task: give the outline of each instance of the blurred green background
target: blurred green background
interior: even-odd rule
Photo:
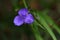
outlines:
[[[55,38],[56,36],[57,40],[60,40],[60,0],[4,0],[0,0],[0,40],[56,40]],[[30,24],[23,24],[23,25],[19,27],[14,25],[13,21],[15,16],[16,16],[19,9],[24,8],[25,8],[24,3],[24,1],[25,1],[28,8],[32,14],[33,14],[35,18],[35,22],[29,25]]]

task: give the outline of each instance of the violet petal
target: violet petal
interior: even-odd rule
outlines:
[[[26,16],[28,13],[28,9],[24,8],[22,10],[21,8],[18,12],[18,14],[22,16]]]
[[[23,20],[19,15],[15,17],[13,22],[14,22],[15,25],[19,26],[23,24]]]
[[[29,24],[33,23],[34,19],[32,15],[30,14],[29,13],[26,17],[24,22]]]

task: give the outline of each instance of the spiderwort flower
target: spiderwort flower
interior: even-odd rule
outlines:
[[[24,23],[30,24],[33,23],[34,19],[31,13],[29,13],[28,9],[24,8],[22,10],[21,8],[18,12],[18,14],[19,15],[15,16],[14,21],[13,21],[15,25],[20,26]]]

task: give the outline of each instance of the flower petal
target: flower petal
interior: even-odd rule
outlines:
[[[14,22],[15,25],[19,26],[23,24],[23,20],[19,15],[15,17],[13,22]]]
[[[24,22],[30,24],[34,21],[34,19],[32,15],[30,14],[28,14]]]
[[[24,16],[28,14],[28,9],[24,8],[22,10],[21,8],[18,12],[19,15]]]

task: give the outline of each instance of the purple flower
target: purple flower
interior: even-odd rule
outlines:
[[[14,21],[13,21],[15,25],[20,26],[24,23],[30,24],[33,23],[34,19],[32,15],[32,14],[29,13],[28,9],[24,8],[22,10],[21,8],[18,12],[18,14],[19,15],[15,16]]]

